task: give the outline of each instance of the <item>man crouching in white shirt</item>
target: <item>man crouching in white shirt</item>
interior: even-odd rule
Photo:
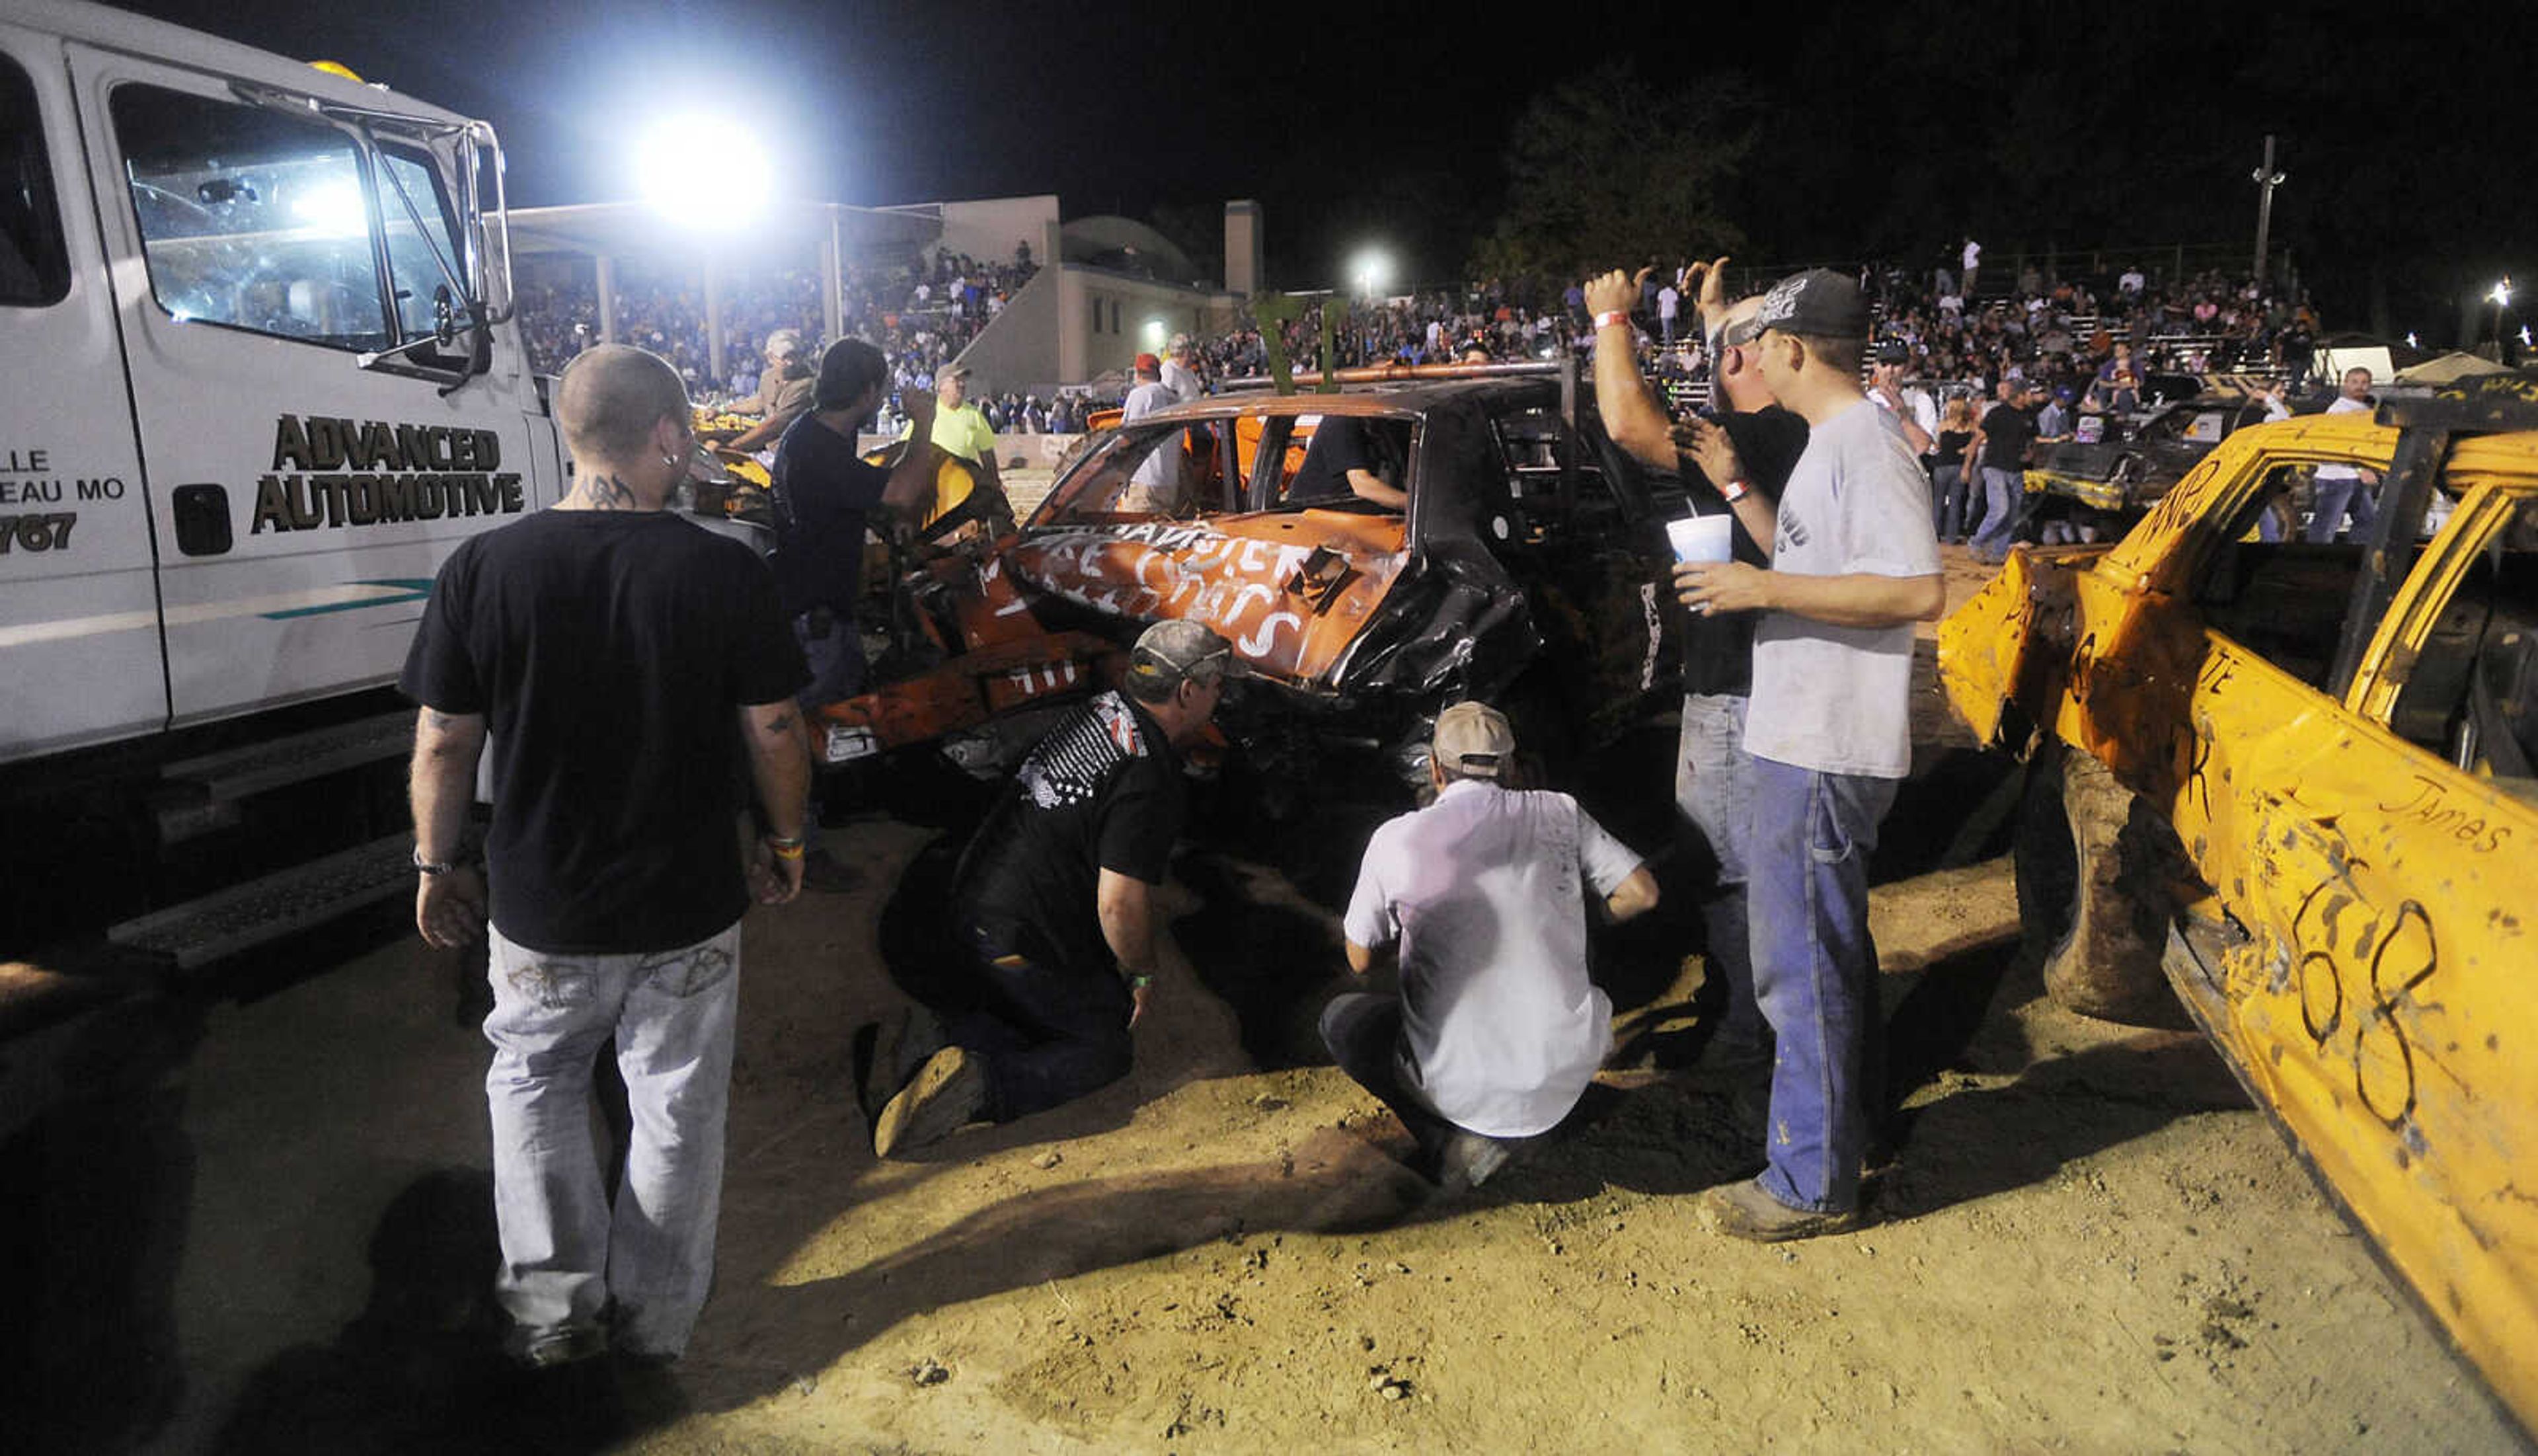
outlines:
[[[1436,724],[1431,766],[1436,802],[1378,827],[1369,845],[1344,924],[1350,967],[1362,976],[1374,966],[1378,948],[1398,944],[1400,994],[1346,992],[1329,1003],[1319,1023],[1323,1039],[1340,1067],[1395,1110],[1418,1141],[1418,1170],[1450,1194],[1478,1186],[1506,1159],[1506,1142],[1547,1132],[1570,1111],[1611,1048],[1611,1003],[1587,978],[1583,880],[1616,922],[1643,913],[1658,900],[1657,883],[1636,854],[1607,833],[1566,793],[1507,789],[1499,779],[1516,750],[1506,717],[1480,702],[1447,707]]]

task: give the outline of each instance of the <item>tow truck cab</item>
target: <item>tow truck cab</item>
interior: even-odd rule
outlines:
[[[488,125],[329,70],[101,7],[54,0],[21,0],[0,17],[0,337],[12,364],[11,387],[0,399],[0,768],[21,788],[104,748],[164,760],[202,744],[186,731],[381,689],[395,677],[437,567],[461,540],[558,499],[566,481],[556,435],[511,314],[498,146]]]

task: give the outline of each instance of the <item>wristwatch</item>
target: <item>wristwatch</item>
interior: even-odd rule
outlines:
[[[427,861],[422,857],[418,846],[411,858],[412,868],[427,878],[444,875],[461,866],[455,861]]]
[[[1727,502],[1732,504],[1740,500],[1751,492],[1750,484],[1742,478],[1731,478],[1720,487],[1720,494]]]

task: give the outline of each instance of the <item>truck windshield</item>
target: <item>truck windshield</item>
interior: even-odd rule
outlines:
[[[374,213],[358,142],[334,126],[240,103],[131,83],[115,89],[111,108],[155,297],[174,319],[229,326],[343,350],[376,350],[391,343],[373,242]],[[422,303],[428,319],[431,299],[425,285]]]

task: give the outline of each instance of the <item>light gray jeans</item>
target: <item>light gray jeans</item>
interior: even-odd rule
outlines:
[[[1769,1047],[1771,1035],[1756,1000],[1747,906],[1748,839],[1753,809],[1754,761],[1742,746],[1751,699],[1744,695],[1687,695],[1683,702],[1675,791],[1677,806],[1685,821],[1706,843],[1717,865],[1713,883],[1699,892],[1708,963],[1721,974],[1729,993],[1715,1043],[1722,1051],[1743,1052]]]
[[[709,939],[675,951],[617,955],[547,955],[491,935],[491,979],[496,1005],[484,1027],[496,1051],[487,1077],[501,1260],[496,1296],[514,1321],[533,1330],[597,1323],[614,1306],[617,1347],[638,1354],[681,1355],[710,1287],[736,1014],[740,931],[738,922]],[[613,1034],[632,1114],[631,1148],[612,1211],[591,1138],[591,1086],[595,1054]]]

